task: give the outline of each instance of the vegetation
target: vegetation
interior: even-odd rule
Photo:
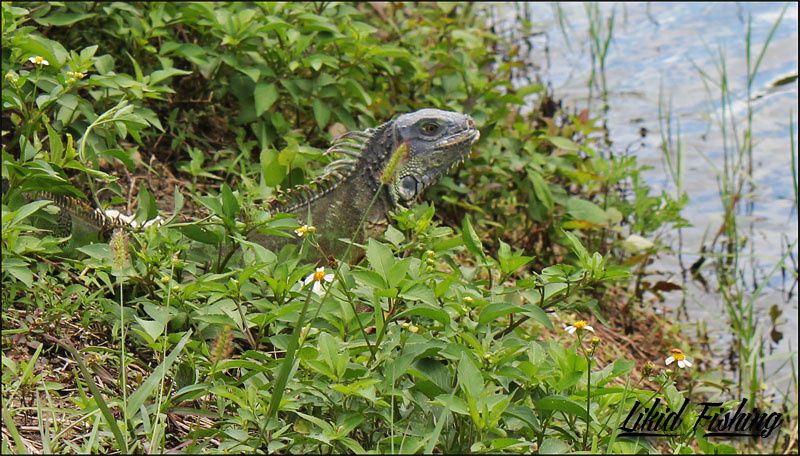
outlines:
[[[646,280],[648,264],[666,249],[657,242],[661,233],[686,225],[680,214],[686,195],[652,194],[634,157],[601,152],[603,132],[591,112],[562,109],[536,80],[520,85],[519,72],[530,71],[516,42],[489,28],[487,10],[479,4],[211,3],[2,3],[3,137],[2,277],[3,453],[52,452],[493,452],[547,452],[734,451],[729,443],[707,441],[689,413],[676,437],[652,440],[619,436],[619,426],[634,403],[660,396],[675,410],[686,397],[702,397],[695,374],[662,363],[675,346],[704,363],[673,326],[641,306],[646,293],[661,295],[675,285]],[[279,235],[295,236],[296,225],[284,216],[267,214],[260,203],[278,191],[314,178],[330,158],[323,153],[331,138],[347,130],[365,128],[425,106],[470,113],[482,133],[471,159],[427,194],[426,202],[398,212],[382,238],[367,241],[361,263],[314,263],[314,233],[275,253],[248,242],[244,234],[259,222]],[[160,215],[167,223],[90,245],[77,230],[64,237],[50,201],[25,198],[40,191],[76,196],[99,208],[133,212],[140,223]],[[773,441],[746,443],[752,451],[796,449],[787,425]],[[606,55],[613,25],[598,33],[596,52]]]

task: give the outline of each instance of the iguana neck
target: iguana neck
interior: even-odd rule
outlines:
[[[290,188],[280,193],[269,202],[265,208],[269,212],[273,214],[278,212],[297,214],[305,212],[309,206],[313,206],[321,199],[330,193],[342,193],[342,187],[353,185],[354,181],[373,192],[377,192],[380,185],[381,174],[394,148],[394,140],[392,130],[393,121],[388,121],[370,132],[370,136],[363,146],[363,151],[358,153],[358,159],[353,161],[345,167],[330,171],[308,184],[300,185]]]
[[[388,210],[394,209],[394,203],[387,186],[381,186],[381,177],[395,147],[391,120],[377,128],[371,135],[358,159],[348,169],[327,176],[312,189],[294,188],[289,203],[275,204],[268,208],[272,213],[285,212],[293,214],[301,224],[315,225],[316,231],[315,238],[325,256],[338,256],[346,250],[347,243],[339,240],[345,238],[361,243],[365,235],[370,236],[378,234],[386,228]],[[270,249],[277,251],[292,239],[253,233],[249,238]],[[363,217],[362,230],[357,230]]]

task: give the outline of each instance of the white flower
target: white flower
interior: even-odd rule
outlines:
[[[313,281],[314,283],[312,289],[312,291],[318,295],[323,295],[323,289],[321,281],[332,282],[335,274],[325,274],[325,267],[318,267],[315,272],[306,277],[303,283],[304,286],[307,285]]]
[[[47,60],[40,56],[33,56],[29,58],[30,62],[35,64],[38,65],[48,66],[50,64]]]
[[[621,243],[623,248],[626,252],[630,254],[649,249],[654,246],[653,242],[640,236],[636,235],[631,235]]]
[[[679,368],[691,367],[692,363],[691,359],[686,356],[680,349],[675,348],[671,350],[672,355],[665,359],[665,365],[670,365],[671,363],[676,361]]]
[[[571,335],[577,331],[587,330],[593,332],[594,332],[593,326],[589,326],[585,320],[579,320],[569,326],[565,326],[565,330]]]
[[[302,238],[309,234],[313,234],[316,230],[315,226],[304,225],[300,227],[294,230],[294,231],[298,236],[298,237]]]

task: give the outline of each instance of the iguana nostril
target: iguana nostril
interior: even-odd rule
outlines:
[[[474,129],[476,128],[475,124],[473,120],[474,119],[472,119],[468,117],[467,120],[467,124],[469,128]]]

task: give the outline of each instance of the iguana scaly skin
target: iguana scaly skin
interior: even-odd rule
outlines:
[[[433,109],[424,109],[411,113],[402,115],[376,128],[349,132],[335,140],[326,153],[345,156],[330,163],[320,176],[308,184],[289,189],[265,203],[268,214],[289,213],[295,216],[300,224],[314,225],[316,229],[315,239],[323,256],[340,256],[349,245],[342,238],[360,242],[365,238],[379,234],[387,227],[389,211],[413,201],[445,174],[468,156],[472,145],[481,136],[472,119],[464,114]],[[60,221],[72,224],[72,233],[94,230],[100,237],[105,237],[114,229],[137,229],[131,219],[114,211],[100,211],[72,197],[40,192],[39,199],[49,199],[62,210]],[[248,234],[248,239],[276,252],[288,242],[297,242],[299,238],[287,238],[261,233],[255,230]],[[364,221],[360,234],[356,232],[363,217]]]
[[[306,186],[290,189],[287,196],[277,198],[268,205],[269,213],[284,212],[293,214],[301,224],[310,224],[316,227],[316,240],[323,254],[338,257],[348,245],[339,239],[347,238],[359,243],[365,237],[377,236],[387,227],[389,211],[415,200],[446,173],[469,155],[471,145],[481,137],[472,119],[464,114],[433,109],[423,109],[413,113],[401,115],[377,128],[347,133],[334,141],[327,153],[341,153],[349,157],[331,163],[321,177]],[[254,232],[248,238],[275,251],[289,240]],[[366,213],[362,233],[355,232]]]

